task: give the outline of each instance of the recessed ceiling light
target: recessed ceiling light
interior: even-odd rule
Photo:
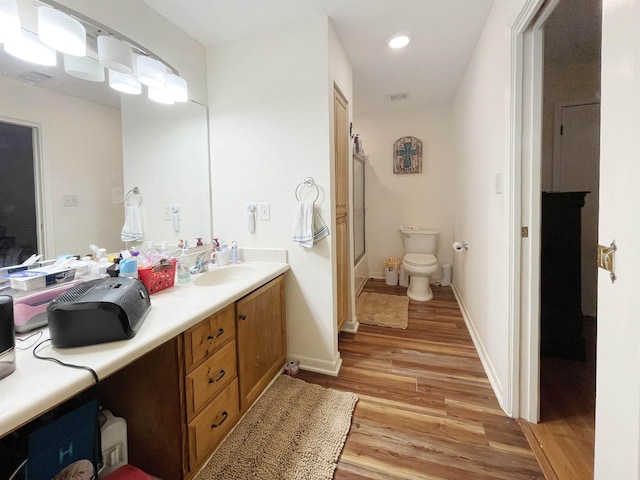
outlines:
[[[388,46],[393,49],[399,49],[404,47],[408,45],[411,40],[409,35],[402,33],[396,33],[388,38],[387,41]]]

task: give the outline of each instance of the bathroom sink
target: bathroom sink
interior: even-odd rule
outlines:
[[[228,265],[230,266],[216,267],[200,275],[194,279],[194,284],[200,286],[212,286],[230,283],[244,279],[249,275],[255,272],[255,267],[244,265]]]

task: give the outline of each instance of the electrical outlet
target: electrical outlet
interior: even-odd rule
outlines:
[[[163,220],[166,221],[171,221],[172,219],[171,207],[167,205],[163,206]]]
[[[258,204],[258,219],[262,221],[269,221],[270,219],[270,204],[268,203],[262,203]]]
[[[65,207],[68,206],[78,206],[78,196],[76,195],[63,195],[63,204]]]
[[[503,192],[503,184],[502,173],[497,173],[495,176],[495,193],[498,194],[502,194]]]

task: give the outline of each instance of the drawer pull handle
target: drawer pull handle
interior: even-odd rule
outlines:
[[[240,316],[239,314],[239,319],[242,320],[246,320],[247,316],[246,318],[246,315],[242,314]]]
[[[222,414],[222,420],[218,423],[217,424],[215,423],[211,425],[211,428],[215,428],[218,427],[224,423],[228,416],[228,414],[225,410]]]
[[[206,338],[209,340],[212,340],[217,338],[221,336],[224,332],[224,329],[222,328],[220,328],[218,332],[215,336],[210,335]]]
[[[224,370],[220,370],[220,374],[218,378],[214,379],[209,379],[209,384],[211,384],[215,383],[219,381],[224,377],[226,373]]]

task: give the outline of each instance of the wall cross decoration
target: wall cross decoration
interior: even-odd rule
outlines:
[[[393,144],[393,173],[395,174],[422,173],[422,141],[415,137],[401,137]]]

